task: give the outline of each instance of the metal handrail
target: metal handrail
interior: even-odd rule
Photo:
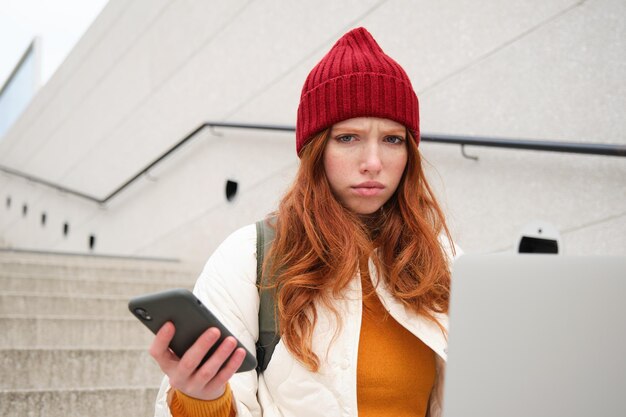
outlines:
[[[622,145],[590,143],[543,141],[464,136],[429,134],[421,134],[421,141],[428,142],[451,144],[490,147],[572,153],[609,156],[626,157],[626,146]],[[105,197],[100,198],[86,194],[5,166],[0,166],[0,170],[12,175],[18,176],[30,181],[54,188],[62,192],[95,202],[101,205],[105,204],[189,141],[206,128],[226,128],[260,130],[290,132],[295,132],[295,127],[291,126],[217,122],[204,122],[148,165]]]
[[[452,144],[517,149],[581,154],[611,156],[626,157],[626,145],[571,142],[545,141],[519,139],[479,137],[446,135],[430,134],[425,134],[421,136],[421,140],[430,142]]]

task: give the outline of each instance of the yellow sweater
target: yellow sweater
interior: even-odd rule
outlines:
[[[370,281],[364,277],[363,317],[360,334],[357,369],[357,403],[360,417],[422,417],[426,415],[429,398],[435,378],[435,353],[420,340],[405,329],[388,314],[371,287]],[[170,406],[173,417],[230,417],[235,415],[232,393],[229,386],[222,397],[213,401],[204,401],[192,398],[175,391],[172,397]]]
[[[357,401],[359,417],[422,417],[426,415],[430,395],[435,379],[435,353],[418,338],[408,331],[389,315],[373,290],[369,279],[364,279],[363,316],[360,333],[357,369]]]

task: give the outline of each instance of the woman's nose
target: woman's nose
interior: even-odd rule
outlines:
[[[360,165],[360,169],[362,173],[369,172],[378,173],[382,168],[382,164],[380,152],[380,148],[376,142],[371,144],[365,144],[362,154],[362,160]]]

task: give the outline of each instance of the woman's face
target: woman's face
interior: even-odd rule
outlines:
[[[385,204],[397,189],[407,163],[406,127],[392,120],[372,117],[360,117],[342,121],[332,126],[329,138],[324,149],[323,161],[326,174],[333,194],[345,207],[357,214],[370,214],[375,212]]]

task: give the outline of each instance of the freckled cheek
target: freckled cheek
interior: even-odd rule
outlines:
[[[407,165],[407,163],[406,158],[405,160],[397,164],[396,168],[396,172],[401,176],[405,169]]]
[[[346,164],[340,157],[327,153],[324,158],[324,168],[332,190],[336,191],[340,188],[347,177],[347,173]]]
[[[407,157],[403,158],[402,158],[395,160],[391,166],[393,167],[392,170],[391,170],[394,182],[397,184],[399,183],[406,167],[407,163]]]

